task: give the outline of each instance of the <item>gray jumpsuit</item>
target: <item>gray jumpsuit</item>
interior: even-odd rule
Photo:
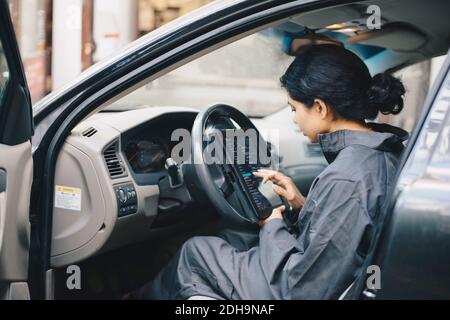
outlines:
[[[237,241],[230,237],[194,237],[186,242],[167,266],[153,280],[138,291],[138,297],[148,299],[187,299],[195,294],[220,299],[337,299],[361,271],[377,218],[386,209],[388,197],[392,190],[399,158],[408,135],[404,130],[389,125],[370,123],[374,132],[343,130],[319,135],[319,142],[329,165],[313,182],[305,203],[293,228],[288,228],[284,220],[274,219],[264,224],[254,242]]]

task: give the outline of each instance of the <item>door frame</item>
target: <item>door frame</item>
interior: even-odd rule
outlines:
[[[0,143],[10,145],[14,145],[22,143],[28,140],[33,136],[34,130],[34,126],[31,105],[31,99],[19,50],[12,21],[9,12],[9,7],[6,0],[0,0],[0,19],[3,23],[0,33],[0,39],[7,62],[9,71],[9,77],[6,88],[6,94],[4,98],[4,105],[9,105],[11,108],[4,108],[0,107]],[[19,109],[12,106],[24,106]]]
[[[6,299],[29,299],[29,250],[30,246],[29,199],[33,166],[31,148],[31,138],[34,132],[31,99],[10,13],[8,3],[4,0],[0,0],[0,20],[2,24],[0,31],[0,39],[8,70],[8,77],[0,106],[0,142],[2,154],[9,154],[0,160],[2,167],[0,167],[1,181],[0,191],[2,198],[2,219],[5,224],[0,227],[4,228],[1,233],[2,241],[0,256],[2,293]]]

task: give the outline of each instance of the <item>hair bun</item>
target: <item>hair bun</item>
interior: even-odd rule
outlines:
[[[386,73],[381,73],[374,76],[372,80],[372,85],[368,91],[368,106],[384,114],[392,114],[396,115],[402,111],[404,102],[403,101],[403,96],[405,93],[405,88],[400,80]]]

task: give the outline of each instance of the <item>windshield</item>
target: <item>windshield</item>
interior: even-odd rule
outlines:
[[[210,53],[187,64],[145,85],[110,105],[106,110],[127,110],[145,107],[158,106],[181,106],[197,108],[201,110],[218,103],[224,103],[234,106],[250,117],[263,117],[286,106],[286,97],[284,91],[280,86],[279,79],[293,58],[282,51],[282,38],[280,34],[271,28],[242,39]]]

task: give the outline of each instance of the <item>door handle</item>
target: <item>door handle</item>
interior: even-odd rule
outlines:
[[[2,169],[0,169],[0,193],[5,192],[6,190],[6,171]]]

